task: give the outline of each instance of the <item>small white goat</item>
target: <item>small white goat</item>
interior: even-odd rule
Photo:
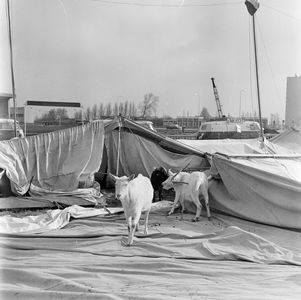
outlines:
[[[120,177],[115,176],[111,173],[110,176],[115,182],[115,197],[121,201],[124,211],[125,216],[127,221],[129,234],[128,239],[127,245],[130,246],[133,242],[134,234],[135,230],[139,230],[139,221],[142,212],[145,212],[145,219],[144,234],[147,234],[147,224],[153,197],[153,188],[150,179],[140,174],[135,178],[134,174],[129,177],[124,176]]]
[[[208,221],[211,217],[209,206],[208,186],[209,186],[208,180],[206,175],[202,172],[196,172],[190,173],[184,172],[172,173],[169,169],[168,174],[169,176],[167,180],[162,183],[163,189],[167,190],[174,187],[175,193],[175,198],[172,209],[168,214],[170,215],[173,213],[176,206],[178,202],[182,205],[182,214],[185,209],[184,204],[184,200],[186,200],[194,202],[197,208],[197,211],[193,221],[198,221],[200,216],[202,206],[199,200],[199,196],[201,193],[204,197],[207,213]]]

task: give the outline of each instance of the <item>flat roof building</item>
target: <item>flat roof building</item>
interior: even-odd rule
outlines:
[[[288,127],[297,125],[301,120],[301,76],[296,76],[294,77],[287,77],[286,103],[285,122],[286,126]]]
[[[0,93],[0,117],[8,118],[9,116],[9,100],[14,97],[13,96],[12,94],[2,93]]]

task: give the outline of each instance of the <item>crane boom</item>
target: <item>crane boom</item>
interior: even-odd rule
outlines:
[[[216,104],[217,106],[218,116],[221,120],[223,117],[223,115],[221,106],[218,93],[217,89],[215,85],[214,79],[213,77],[211,78],[212,82],[213,88]]]

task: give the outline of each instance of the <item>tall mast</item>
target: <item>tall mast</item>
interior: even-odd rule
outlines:
[[[8,27],[9,38],[10,54],[11,73],[12,87],[13,100],[14,112],[14,127],[15,137],[17,137],[16,115],[16,104],[15,85],[14,77],[13,62],[12,43],[12,38],[11,21],[10,4],[10,0],[7,0],[7,9]]]
[[[264,140],[263,128],[262,124],[261,107],[260,95],[258,69],[257,49],[256,38],[255,18],[255,14],[259,7],[259,2],[256,0],[246,0],[245,2],[248,11],[252,17],[253,30],[254,48],[255,60],[256,76],[257,92],[258,102],[259,116],[260,130],[262,141]]]

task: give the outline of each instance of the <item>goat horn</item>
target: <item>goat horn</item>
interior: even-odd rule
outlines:
[[[173,181],[173,179],[180,173],[178,172],[176,173],[172,176],[171,181]]]
[[[181,172],[188,167],[190,163],[188,163],[188,164],[174,175],[173,176],[171,179],[172,180]]]

